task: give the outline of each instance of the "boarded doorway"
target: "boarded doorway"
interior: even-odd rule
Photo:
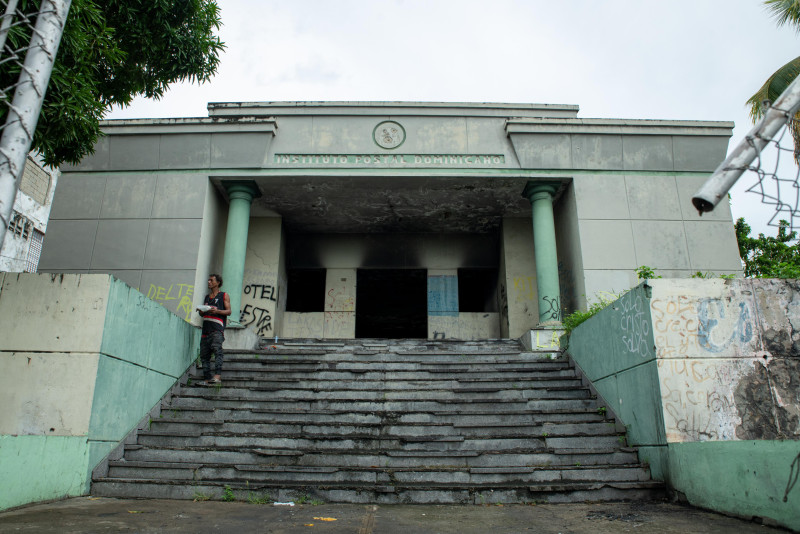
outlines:
[[[376,338],[395,339],[412,338],[423,339],[427,338],[427,275],[425,269],[359,269],[357,273],[356,316],[356,338]]]

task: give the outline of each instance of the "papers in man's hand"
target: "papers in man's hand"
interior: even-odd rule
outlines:
[[[207,305],[201,305],[196,308],[199,312],[203,313],[207,312],[212,309],[212,307]]]

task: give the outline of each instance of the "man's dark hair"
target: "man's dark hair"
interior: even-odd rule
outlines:
[[[218,283],[220,287],[223,285],[223,279],[221,275],[214,273],[213,273],[208,276],[213,277],[214,277]]]

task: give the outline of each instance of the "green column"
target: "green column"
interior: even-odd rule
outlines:
[[[529,181],[526,185],[522,195],[531,201],[537,286],[538,292],[539,326],[561,324],[561,310],[559,276],[554,217],[553,212],[553,197],[560,184],[556,182],[537,182]]]
[[[261,195],[254,182],[225,182],[224,186],[229,195],[229,210],[223,262],[223,270],[224,290],[229,293],[232,313],[229,317],[229,321],[235,324],[239,323],[242,292],[251,204],[254,198]]]

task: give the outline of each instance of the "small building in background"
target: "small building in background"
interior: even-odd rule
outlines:
[[[0,271],[11,272],[37,272],[40,257],[59,171],[45,167],[37,157],[28,155],[13,207],[7,233],[0,249]]]

